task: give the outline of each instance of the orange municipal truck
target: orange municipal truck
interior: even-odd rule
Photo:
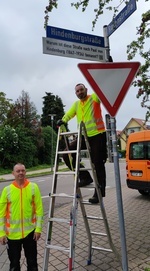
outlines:
[[[137,189],[141,195],[150,195],[150,130],[145,130],[141,131],[132,133],[128,136],[126,152],[126,172],[127,178],[126,180],[128,188]]]

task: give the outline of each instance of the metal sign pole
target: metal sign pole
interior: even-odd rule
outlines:
[[[121,241],[122,261],[122,267],[123,271],[128,271],[128,267],[127,250],[126,244],[125,227],[123,209],[122,197],[121,186],[120,176],[119,161],[117,148],[117,144],[116,125],[116,121],[114,117],[110,117],[110,122],[112,141],[113,155],[114,167],[115,175],[116,189],[117,201],[118,209],[119,221],[120,235]],[[110,55],[109,40],[107,34],[107,26],[104,26],[103,31],[104,29],[104,41],[106,45],[106,60],[107,62],[110,61]]]
[[[119,161],[117,147],[117,143],[116,126],[116,122],[115,118],[111,117],[110,119],[111,127],[112,141],[113,151],[114,169],[115,173],[116,189],[117,201],[119,218],[119,222],[120,232],[121,241],[122,259],[122,265],[123,271],[128,271],[128,267],[127,252],[126,242],[125,229],[124,217],[123,210],[122,196],[121,187],[120,174]]]

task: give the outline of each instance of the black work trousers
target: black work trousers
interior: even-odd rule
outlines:
[[[90,152],[92,163],[94,164],[98,181],[100,189],[101,189],[102,196],[105,197],[106,177],[105,164],[107,157],[106,135],[106,132],[102,132],[104,133],[101,133],[91,137],[88,137],[88,139],[90,147]],[[71,154],[72,158],[72,167],[70,164],[70,160],[68,154],[64,154],[63,157],[65,163],[72,171],[72,168],[75,168],[76,160],[76,154]],[[74,150],[77,149],[77,140],[74,140],[74,141],[70,143],[69,148],[70,150]],[[87,171],[81,171],[79,173],[79,178],[87,178],[87,172],[90,173]],[[86,146],[85,141],[83,136],[82,135],[81,148],[82,150],[86,149]],[[95,193],[96,195],[96,190]]]
[[[27,271],[38,271],[37,258],[37,243],[33,238],[34,231],[29,234],[29,235],[22,239],[16,240],[12,240],[8,239],[7,248],[8,255],[10,262],[10,267],[9,271],[19,271],[21,270],[20,266],[20,262],[22,246],[23,246],[24,251],[26,259],[27,265]]]

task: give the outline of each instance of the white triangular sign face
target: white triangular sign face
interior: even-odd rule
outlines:
[[[91,63],[87,64],[83,63],[78,64],[78,66],[81,71],[91,86],[93,90],[97,94],[101,101],[104,105],[111,116],[115,116],[128,90],[140,66],[140,62],[135,62],[111,63],[107,62],[109,63]]]

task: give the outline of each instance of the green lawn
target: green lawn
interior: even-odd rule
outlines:
[[[39,165],[35,167],[29,168],[28,167],[27,172],[37,170],[50,168],[50,165],[45,164],[43,165]],[[6,169],[0,168],[0,175],[9,174],[13,171],[9,169]]]

